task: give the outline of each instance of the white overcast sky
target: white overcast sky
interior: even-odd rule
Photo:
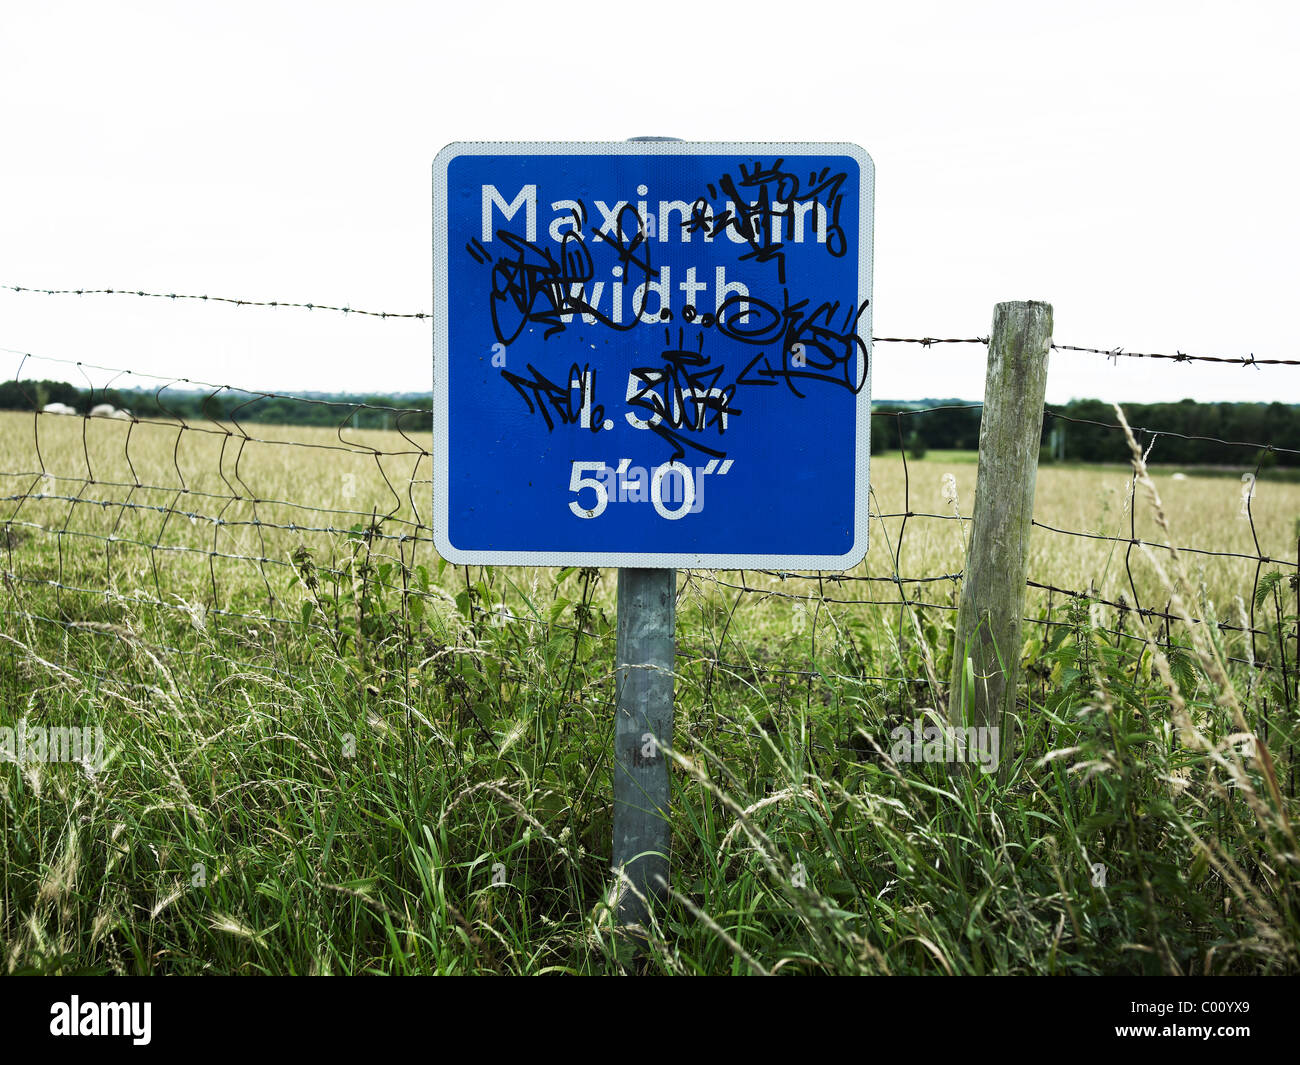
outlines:
[[[1039,298],[1055,304],[1056,342],[1133,350],[1300,358],[1295,312],[1300,283],[1299,5],[1292,3],[831,3],[528,3],[118,2],[0,2],[0,284],[147,289],[412,311],[431,307],[430,171],[436,151],[452,140],[619,140],[648,133],[697,140],[856,141],[876,162],[874,330],[878,336],[967,336],[987,333],[996,301]],[[19,351],[258,389],[427,390],[431,374],[430,323],[106,297],[0,295],[0,380],[12,376]],[[1053,355],[1048,398],[1300,400],[1300,366],[1260,370]],[[982,395],[981,349],[878,346],[872,392],[879,398]],[[24,375],[66,377],[56,366],[29,362]]]

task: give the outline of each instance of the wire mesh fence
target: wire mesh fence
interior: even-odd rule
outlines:
[[[338,636],[340,612],[382,599],[400,618],[407,638],[451,623],[483,626],[507,622],[549,633],[587,631],[600,604],[594,598],[562,617],[547,608],[539,573],[446,575],[431,540],[430,408],[267,392],[12,351],[11,385],[25,409],[1,411],[0,546],[6,595],[3,629],[29,649],[43,647],[47,666],[104,685],[115,678],[76,650],[83,640],[175,650],[167,634],[228,626],[249,642],[251,662],[262,635],[299,626]],[[1290,587],[1295,585],[1300,491],[1275,461],[1300,459],[1294,438],[1246,441],[1147,425],[1133,431],[1154,464],[1170,440],[1213,444],[1219,468],[1158,468],[1175,539],[1164,543],[1130,469],[1120,465],[1045,465],[1038,488],[1026,613],[1032,638],[1047,644],[1054,630],[1088,628],[1140,650],[1153,633],[1171,651],[1188,625],[1207,626],[1225,643],[1226,658],[1262,675],[1275,673],[1287,704],[1300,646],[1288,657]],[[678,597],[699,609],[699,622],[679,638],[678,658],[710,687],[719,673],[803,687],[808,701],[827,683],[867,686],[903,704],[942,703],[932,649],[942,643],[957,609],[976,469],[972,456],[926,455],[914,443],[929,418],[979,410],[979,403],[873,410],[873,437],[889,445],[872,456],[872,545],[866,560],[851,572],[682,571]],[[429,316],[300,302],[130,291],[2,286],[16,293],[144,298],[309,310],[388,320]],[[1069,356],[1292,366],[1300,360],[1053,346]],[[1195,602],[1177,610],[1152,566],[1174,551],[1192,561]],[[1044,427],[1124,439],[1119,422],[1047,409]],[[83,411],[47,403],[40,382],[85,378]],[[986,345],[987,337],[876,337],[877,346]],[[829,625],[852,651],[829,654],[817,637]],[[769,622],[761,631],[736,621],[761,605]],[[888,632],[888,647],[864,647]],[[111,404],[130,394],[131,412]],[[139,617],[157,622],[144,634]]]

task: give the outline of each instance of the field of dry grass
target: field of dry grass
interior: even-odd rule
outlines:
[[[6,413],[0,414],[0,481],[12,538],[29,543],[21,571],[57,579],[62,554],[64,584],[72,577],[128,595],[135,585],[190,601],[217,593],[217,599],[265,592],[264,575],[289,568],[289,556],[301,544],[328,557],[338,538],[331,532],[386,515],[384,533],[412,535],[430,516],[430,467],[425,434],[252,425],[239,432],[206,422],[192,427]],[[1144,552],[1106,537],[1160,541],[1152,514],[1140,501],[1133,521],[1130,472],[1122,467],[1047,467],[1040,469],[1029,577],[1040,583],[1131,601],[1130,573],[1145,606],[1163,606]],[[1300,485],[1265,475],[1253,487],[1249,519],[1244,508],[1246,485],[1231,471],[1155,471],[1177,546],[1190,549],[1185,561],[1217,618],[1237,621],[1236,596],[1248,602],[1258,567],[1256,557],[1294,560],[1300,526]],[[870,552],[852,575],[930,577],[961,572],[967,522],[947,519],[970,514],[976,467],[967,457],[937,453],[905,463],[895,451],[872,461],[873,514]],[[875,583],[841,586],[837,599],[896,599],[893,585]],[[436,562],[424,528],[415,542],[389,548],[409,564]],[[954,603],[954,582],[908,586],[923,602]],[[1251,557],[1238,559],[1200,552],[1231,552]]]

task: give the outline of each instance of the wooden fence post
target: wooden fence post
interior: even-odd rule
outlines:
[[[953,726],[998,726],[1001,750],[1009,753],[1019,664],[1028,557],[1053,317],[1051,304],[1032,301],[997,304],[989,344],[986,382],[980,432],[978,476],[955,637],[948,715]]]

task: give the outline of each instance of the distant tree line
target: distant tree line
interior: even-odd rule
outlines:
[[[204,392],[194,390],[166,389],[158,393],[149,390],[81,389],[65,382],[26,380],[0,384],[0,409],[19,410],[43,409],[47,403],[64,403],[83,415],[95,405],[105,403],[127,410],[140,419],[182,419],[195,422],[209,421],[280,424],[382,429],[401,428],[409,432],[426,428],[424,415],[400,411],[430,411],[432,404],[429,395],[357,396],[316,392],[303,397],[257,395],[236,391]]]
[[[422,431],[428,426],[426,413],[432,406],[430,395],[409,393],[358,396],[329,393],[263,397],[235,391],[206,392],[168,388],[159,393],[147,390],[82,389],[66,382],[25,380],[0,383],[0,409],[33,410],[58,401],[85,415],[94,404],[107,403],[128,410],[138,418],[281,424]],[[1186,400],[1173,403],[1122,403],[1129,424],[1160,433],[1150,457],[1153,463],[1247,466],[1262,460],[1265,465],[1300,466],[1300,456],[1268,451],[1268,447],[1300,451],[1300,407],[1281,403],[1206,403]],[[929,450],[977,450],[982,408],[960,400],[886,401],[873,402],[875,415],[904,414],[900,417],[877,416],[872,419],[872,451],[877,454],[902,450],[919,457]],[[1097,400],[1076,400],[1061,406],[1050,406],[1044,421],[1041,461],[1126,462],[1130,453],[1110,403]],[[1139,436],[1144,449],[1152,441],[1149,434]]]
[[[1186,400],[1169,403],[1121,403],[1130,426],[1158,433],[1149,461],[1164,464],[1251,466],[1260,461],[1265,465],[1300,466],[1300,456],[1267,450],[1273,448],[1300,451],[1300,407],[1281,403],[1206,403]],[[874,453],[902,450],[920,458],[928,450],[973,450],[978,449],[981,408],[955,400],[929,400],[918,403],[873,402],[874,414],[917,411],[901,417],[872,418],[872,449]],[[1049,405],[1044,421],[1040,462],[1063,461],[1127,463],[1130,451],[1111,404],[1100,400],[1075,400],[1063,405]],[[1150,432],[1136,434],[1144,449],[1153,442]]]

